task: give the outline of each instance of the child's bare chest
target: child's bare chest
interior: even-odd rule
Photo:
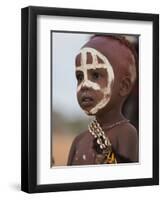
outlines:
[[[94,164],[95,160],[96,153],[93,147],[93,137],[90,135],[88,134],[86,135],[82,138],[81,139],[76,145],[75,154],[74,152],[73,160],[73,164],[78,165],[85,165]]]
[[[97,164],[96,161],[98,154],[94,146],[94,139],[92,135],[88,132],[88,133],[84,135],[78,143],[77,145],[76,143],[76,149],[74,153],[73,160],[73,164],[76,165],[88,165]],[[114,148],[116,148],[116,138],[113,134],[109,134],[109,137],[110,141]]]

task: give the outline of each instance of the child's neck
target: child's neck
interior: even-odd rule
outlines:
[[[102,112],[96,115],[96,118],[98,122],[99,122],[101,126],[109,126],[117,122],[125,119],[125,118],[122,113],[121,110],[121,106],[115,108],[113,109],[108,110],[110,111]]]

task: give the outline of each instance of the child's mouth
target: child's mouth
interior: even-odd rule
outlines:
[[[94,101],[92,97],[88,96],[83,96],[81,99],[81,103],[82,107],[89,107],[93,105]]]

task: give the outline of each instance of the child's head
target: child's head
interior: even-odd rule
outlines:
[[[122,105],[124,101],[131,91],[132,88],[136,79],[136,56],[131,44],[123,37],[117,36],[106,36],[98,35],[92,37],[81,49],[80,53],[76,56],[76,75],[78,84],[77,91],[77,96],[79,104],[84,111],[89,115],[95,115],[99,112],[103,112],[104,110],[108,110],[113,109],[119,105]]]

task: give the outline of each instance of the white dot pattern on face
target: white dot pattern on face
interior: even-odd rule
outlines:
[[[104,98],[93,108],[89,111],[90,112],[84,111],[88,114],[96,114],[101,108],[105,107],[108,102],[109,102],[111,95],[111,86],[114,80],[114,74],[113,69],[110,63],[106,57],[101,53],[95,49],[94,48],[86,47],[82,49],[81,48],[80,54],[81,52],[81,66],[76,67],[76,71],[82,71],[84,75],[84,79],[78,87],[77,90],[77,92],[79,92],[81,88],[85,86],[89,88],[91,88],[95,90],[99,90],[104,94]],[[87,71],[90,69],[99,69],[97,68],[102,68],[107,70],[108,78],[108,82],[107,87],[103,88],[100,87],[100,85],[89,80],[88,79]],[[87,64],[87,53],[90,53],[92,57],[92,64]],[[102,63],[98,63],[98,61],[97,57],[98,57],[104,62]]]
[[[82,157],[84,161],[85,159],[86,161],[86,155],[84,153]]]

